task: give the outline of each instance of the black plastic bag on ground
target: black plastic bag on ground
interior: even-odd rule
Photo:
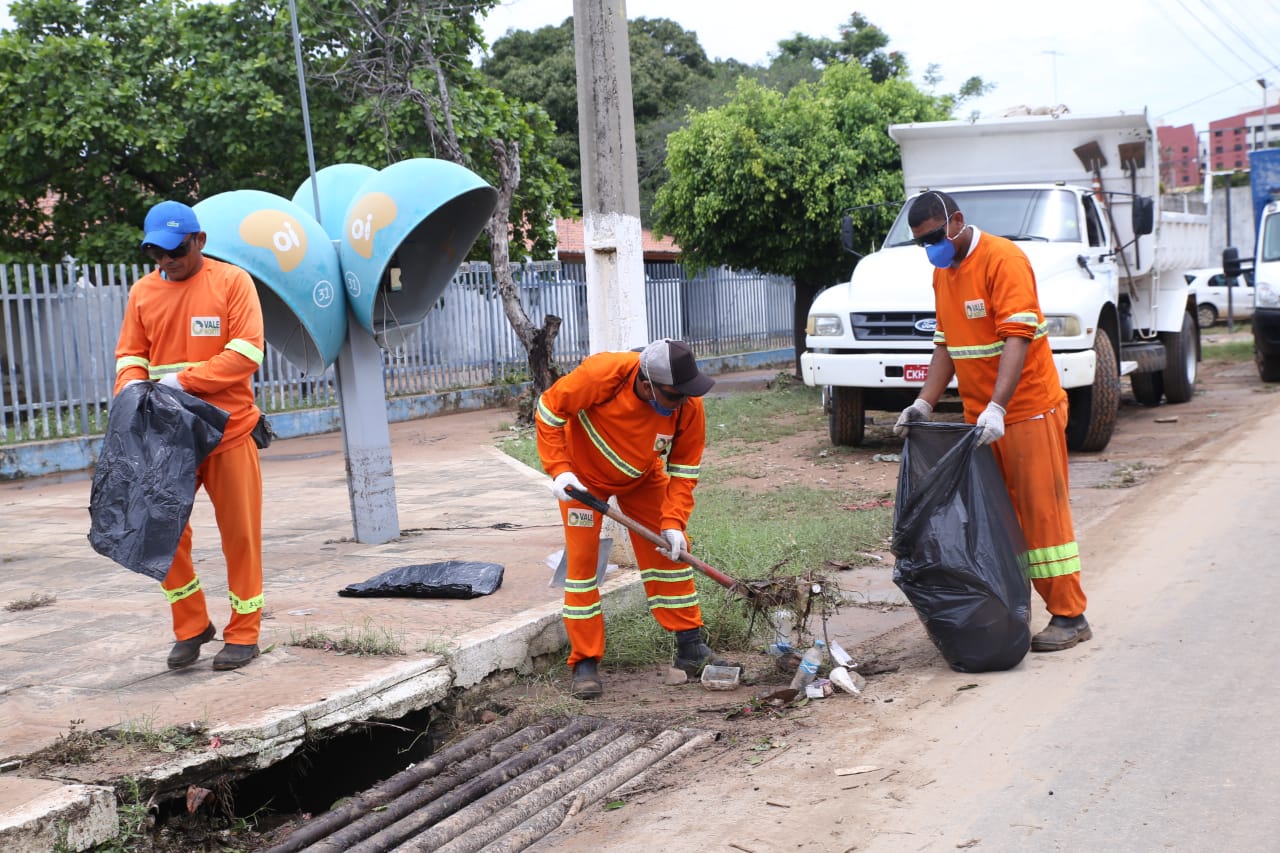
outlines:
[[[914,607],[927,632],[952,669],[961,672],[999,671],[1015,667],[1030,649],[1030,586],[1024,537],[991,448],[978,445],[979,429],[966,424],[931,423],[912,425],[904,446],[898,482],[891,550],[897,558],[893,579]]]
[[[94,471],[90,501],[91,529],[88,536],[92,549],[131,570],[161,582],[167,574],[194,503],[197,467],[221,441],[229,413],[192,395],[145,380],[125,387],[111,402],[105,438]]]
[[[411,565],[389,570],[364,582],[350,585],[338,592],[339,596],[356,597],[400,597],[469,599],[493,593],[502,583],[504,567],[495,563],[463,561],[446,561],[437,563]]]

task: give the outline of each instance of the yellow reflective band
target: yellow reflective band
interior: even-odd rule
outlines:
[[[118,373],[129,367],[138,366],[149,370],[150,366],[150,362],[145,358],[137,356],[126,356],[117,360],[116,365],[116,372]]]
[[[233,609],[237,614],[245,615],[253,613],[262,609],[264,605],[264,596],[261,594],[248,599],[241,599],[233,593],[229,593],[229,598]]]
[[[625,475],[634,479],[642,476],[644,472],[628,463],[608,445],[595,429],[585,411],[580,411],[577,418],[586,431],[591,441],[604,457],[616,468]]]
[[[1027,554],[1030,575],[1034,578],[1049,578],[1071,574],[1082,570],[1079,556],[1078,543],[1073,541],[1064,545],[1029,550]]]
[[[667,463],[666,469],[669,476],[674,478],[691,479],[698,479],[700,471],[700,466],[682,465]]]
[[[538,403],[536,414],[547,426],[559,429],[564,427],[567,421],[557,415],[545,405],[540,395]]]
[[[581,580],[566,579],[564,583],[565,592],[586,593],[597,590],[597,583],[595,579]]]
[[[199,578],[197,577],[184,586],[174,590],[170,590],[161,586],[162,591],[165,595],[169,603],[173,604],[186,598],[197,592],[201,589]]]
[[[685,596],[648,596],[648,605],[651,610],[656,609],[680,609],[698,605],[698,597],[696,593]]]
[[[1048,327],[1047,321],[1038,325],[1033,340],[1048,336]]]
[[[243,339],[233,339],[228,342],[224,348],[238,353],[244,356],[257,365],[261,365],[264,359],[264,351],[254,345],[250,342]]]
[[[1015,314],[1008,317],[1004,322],[1007,323],[1016,323],[1028,326],[1034,328],[1038,328],[1039,326],[1035,312],[1024,312]]]
[[[1004,346],[1004,342],[1001,341],[987,345],[964,347],[948,347],[948,352],[953,360],[963,360],[999,357],[1002,353]]]
[[[688,581],[694,578],[694,570],[688,567],[668,570],[656,568],[642,570],[640,574],[642,581],[647,581],[671,583]]]
[[[183,363],[161,364],[156,364],[150,365],[148,369],[149,377],[153,380],[157,380],[168,374],[175,374],[189,367],[196,367],[204,364],[206,362],[181,362]]]
[[[595,604],[586,606],[576,606],[564,605],[562,611],[562,618],[576,620],[584,620],[603,616],[600,603]]]

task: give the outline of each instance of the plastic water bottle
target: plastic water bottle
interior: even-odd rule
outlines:
[[[794,622],[793,616],[790,610],[780,609],[773,612],[773,617],[776,623],[774,642],[768,645],[767,650],[768,654],[778,657],[788,654],[793,650],[790,637]]]
[[[816,678],[819,667],[825,656],[825,640],[817,639],[812,646],[805,653],[798,667],[790,686],[800,692],[804,691],[807,686]]]

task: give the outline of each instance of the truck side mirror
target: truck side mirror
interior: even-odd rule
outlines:
[[[1242,268],[1237,247],[1228,247],[1223,250],[1222,260],[1223,275],[1228,278],[1235,278],[1241,274]]]
[[[1132,227],[1135,237],[1152,234],[1154,228],[1154,201],[1152,197],[1140,196],[1135,196],[1132,211]]]
[[[854,236],[853,221],[851,216],[847,214],[841,218],[840,229],[840,234],[841,244],[845,251],[852,253],[854,252],[853,243]]]

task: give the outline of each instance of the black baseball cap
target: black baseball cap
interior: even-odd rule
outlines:
[[[694,353],[684,341],[669,339],[660,339],[650,344],[641,352],[640,365],[642,372],[650,381],[673,388],[678,392],[693,397],[701,397],[715,385],[714,380],[699,371]]]

